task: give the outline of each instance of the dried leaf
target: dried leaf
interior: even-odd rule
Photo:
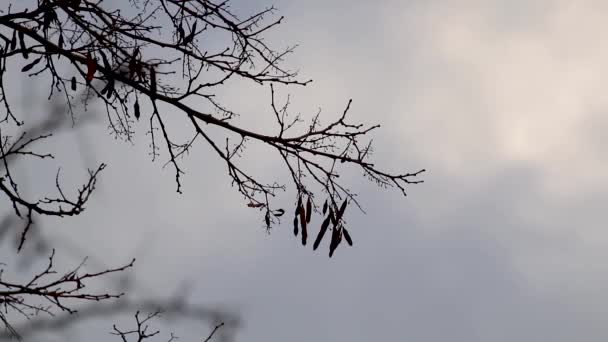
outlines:
[[[39,63],[42,58],[42,56],[41,56],[30,63],[24,66],[21,70],[22,72],[26,72],[32,69],[35,65]]]
[[[293,226],[294,224],[294,235],[297,236],[298,234],[298,217],[296,217],[298,216],[294,217]]]
[[[286,212],[282,209],[277,209],[274,213],[274,214],[276,217],[280,217]]]
[[[72,77],[71,82],[71,89],[74,91],[76,91],[77,84],[76,79],[75,77]]]
[[[87,82],[91,82],[93,78],[97,68],[97,64],[93,58],[92,57],[90,53],[87,53],[86,60],[87,69],[87,73],[85,78]]]
[[[343,228],[342,231],[345,239],[347,243],[351,246],[353,246],[353,242],[350,235],[346,229],[347,228]]]
[[[328,207],[328,202],[329,201],[325,200],[322,211],[323,215],[325,215],[327,211]]]
[[[316,250],[319,246],[319,245],[323,238],[326,232],[330,222],[331,221],[329,216],[327,217],[326,217],[322,224],[319,232],[317,236],[313,245],[313,250]]]
[[[262,203],[257,203],[251,202],[247,204],[248,207],[253,208],[258,208],[266,206]]]

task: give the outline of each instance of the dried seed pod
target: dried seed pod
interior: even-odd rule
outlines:
[[[319,232],[317,236],[313,245],[313,250],[316,250],[319,246],[319,245],[323,238],[326,232],[330,222],[330,216],[326,217],[322,224]]]
[[[10,44],[10,49],[11,51],[16,49],[17,38],[16,31],[13,31],[13,35]]]
[[[184,30],[183,29],[182,24],[180,23],[177,29],[178,37],[178,44],[179,44],[183,41],[185,34]]]
[[[114,78],[113,77],[109,77],[109,83],[107,87],[108,87],[106,96],[108,100],[109,100],[114,92],[115,86]]]
[[[302,231],[302,244],[305,245],[306,245],[307,233],[307,228],[306,215],[305,211],[303,207],[301,207],[300,214],[300,224]]]
[[[307,227],[303,227],[302,230],[302,235],[301,233],[302,241],[302,245],[304,245],[305,246],[307,242],[307,235],[308,237],[307,231]]]
[[[330,259],[333,255],[341,240],[341,237],[340,226],[336,227],[335,225],[332,232],[332,239],[330,243],[329,255]]]
[[[28,59],[29,58],[29,54],[26,47],[24,39],[24,33],[21,31],[19,31],[18,34],[21,51],[24,59]]]
[[[294,224],[294,235],[297,236],[298,234],[298,216],[294,217],[293,226]]]
[[[328,207],[328,204],[327,200],[325,200],[322,211],[323,215],[325,215],[327,211]]]
[[[338,221],[336,219],[332,208],[329,208],[329,213],[328,217],[330,218],[332,224],[335,225],[336,225]]]
[[[312,209],[312,204],[310,196],[309,196],[307,201],[306,212],[306,222],[309,223],[311,219]]]
[[[150,89],[153,97],[156,94],[157,90],[156,74],[155,69],[152,65],[150,68],[150,85],[151,83]]]
[[[270,228],[270,212],[268,211],[266,211],[265,217],[265,221],[267,228]]]
[[[43,57],[39,57],[32,62],[24,66],[21,70],[22,72],[26,72],[32,69],[35,65],[39,63],[42,58]]]
[[[101,94],[102,95],[106,94],[108,99],[110,98],[114,89],[114,79],[110,77],[109,77],[105,87],[102,89]]]
[[[350,235],[346,229],[347,228],[344,228],[342,229],[343,235],[347,243],[351,246],[353,245],[353,243],[352,239]]]
[[[76,79],[75,77],[72,77],[71,82],[71,87],[72,91],[76,91],[77,84]]]
[[[99,50],[100,55],[101,55],[104,66],[104,67],[108,72],[112,70],[111,66],[106,56],[103,52],[104,51]]]
[[[140,115],[140,107],[138,102],[138,98],[137,97],[134,106],[134,114],[137,120],[139,119]]]
[[[61,31],[59,37],[58,42],[58,46],[61,50],[63,47],[64,43],[64,39],[62,34]],[[57,55],[60,56],[60,55],[61,54]]]
[[[336,216],[336,221],[340,221],[343,215],[347,205],[347,199],[345,199],[340,208]]]

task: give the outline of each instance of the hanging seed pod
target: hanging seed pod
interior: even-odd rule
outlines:
[[[307,201],[306,212],[306,222],[309,223],[310,223],[312,211],[312,204],[310,196],[309,196]]]
[[[350,235],[346,229],[347,228],[344,228],[342,229],[343,235],[347,243],[351,246],[353,246],[353,242]]]
[[[336,221],[340,221],[343,215],[347,205],[347,199],[345,199],[340,208],[338,212],[336,217]]]
[[[336,225],[338,221],[336,219],[332,208],[329,209],[329,213],[328,217],[330,218],[331,222],[334,226]]]
[[[129,69],[129,78],[132,80],[136,72],[137,66],[137,56],[139,53],[139,47],[134,48],[134,52],[130,59],[128,67]]]
[[[319,246],[328,228],[330,221],[330,217],[326,217],[322,224],[319,232],[317,236],[313,245],[313,250],[316,250]]]
[[[64,39],[61,31],[58,39],[58,47],[61,49],[63,49],[64,41]],[[60,56],[59,54],[58,56]]]
[[[177,28],[178,38],[178,44],[182,43],[183,39],[184,39],[185,33],[182,26],[181,21]]]
[[[115,86],[114,78],[112,77],[111,77],[109,78],[109,82],[107,86],[108,87],[106,95],[107,100],[108,98],[109,100],[114,92]]]
[[[76,79],[75,77],[72,77],[71,82],[71,87],[72,91],[76,91],[77,84]]]
[[[341,238],[340,227],[334,227],[332,233],[332,239],[330,243],[329,255],[330,259],[333,255],[341,240]]]
[[[306,215],[305,211],[303,207],[301,207],[300,214],[300,224],[302,231],[302,244],[305,245],[306,245],[307,233],[307,226]]]
[[[327,200],[325,200],[322,211],[323,215],[325,215],[327,211],[328,207],[328,204]]]
[[[150,68],[150,80],[151,84],[150,89],[152,94],[150,94],[154,97],[157,91],[156,74],[155,69],[152,65]]]
[[[134,114],[137,120],[139,119],[140,115],[140,107],[138,102],[138,98],[137,97],[134,106]]]
[[[266,211],[265,217],[265,221],[267,228],[270,228],[270,212],[268,211]]]
[[[21,31],[18,32],[20,46],[22,54],[24,59],[28,59],[29,58],[29,54],[26,47],[24,39],[24,33]]]
[[[302,241],[302,245],[305,246],[307,242],[307,235],[308,237],[307,231],[307,227],[303,227],[302,230],[302,235],[301,233]]]
[[[39,63],[42,58],[43,57],[39,57],[32,62],[24,66],[21,70],[22,72],[26,72],[32,69],[35,65]]]
[[[16,31],[13,31],[13,35],[10,44],[10,49],[11,51],[16,49],[17,38]]]
[[[102,89],[101,94],[102,95],[106,94],[108,99],[111,97],[112,92],[114,88],[114,79],[112,78],[108,78],[108,82],[107,82],[105,87]]]
[[[110,72],[112,69],[110,64],[106,56],[103,52],[104,51],[99,50],[99,52],[102,58],[102,61],[107,72]]]
[[[297,216],[295,217],[294,218],[293,224],[294,228],[294,236],[297,236],[298,234],[298,217]]]

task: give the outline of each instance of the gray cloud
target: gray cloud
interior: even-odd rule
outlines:
[[[239,335],[242,340],[346,341],[397,340],[430,341],[603,341],[608,335],[605,327],[608,267],[604,265],[608,237],[604,228],[608,160],[605,156],[606,101],[603,92],[608,50],[601,45],[607,7],[600,1],[497,1],[425,2],[279,1],[277,5],[288,20],[272,37],[279,43],[296,42],[302,45],[290,62],[316,81],[311,87],[280,90],[294,94],[294,110],[312,114],[321,105],[329,116],[342,110],[348,98],[354,97],[353,119],[384,124],[377,138],[377,162],[394,170],[428,168],[427,183],[413,187],[408,198],[375,189],[349,173],[351,188],[359,190],[369,215],[348,212],[355,248],[339,248],[334,259],[301,247],[286,224],[265,236],[257,212],[247,209],[223,176],[224,169],[202,145],[186,160],[185,195],[175,195],[172,170],[148,163],[146,138],[141,133],[135,146],[111,142],[98,127],[86,130],[88,139],[95,142],[96,158],[111,163],[103,179],[103,190],[84,216],[47,227],[86,244],[87,252],[117,263],[142,250],[137,275],[152,293],[167,293],[185,279],[194,280],[193,301],[226,305],[242,310],[246,325]],[[242,123],[263,126],[268,107],[267,89],[238,84],[219,94],[227,98],[238,93],[233,105],[245,111]],[[279,165],[263,156],[266,164],[252,160],[249,165],[260,173]],[[184,339],[199,337],[201,332],[185,329],[177,334]],[[258,159],[263,153],[252,148]]]

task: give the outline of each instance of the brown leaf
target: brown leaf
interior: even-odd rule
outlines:
[[[87,69],[87,73],[85,78],[87,82],[93,81],[92,80],[97,69],[97,64],[93,58],[91,57],[90,53],[87,53],[86,60]]]

